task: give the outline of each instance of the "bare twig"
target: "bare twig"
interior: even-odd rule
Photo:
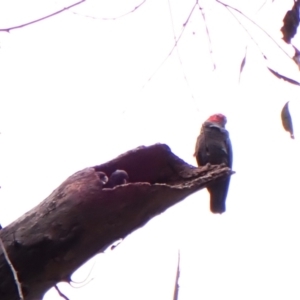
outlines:
[[[168,54],[165,58],[157,68],[148,79],[144,85],[143,84],[142,89],[145,88],[145,87],[152,79],[164,64],[167,60],[172,54],[175,48],[177,47],[178,43],[179,42],[190,19],[194,11],[194,10],[198,3],[198,0],[197,0],[193,7],[192,8],[186,20],[183,25],[181,32],[178,37],[175,41],[175,42],[172,48]]]
[[[30,22],[15,26],[7,28],[1,29],[0,27],[0,32],[2,31],[6,32],[10,32],[12,30],[19,29],[33,24],[39,22],[56,15],[65,11],[86,1],[87,0],[82,0],[80,1],[75,3],[69,6],[65,7],[60,10],[48,15],[38,19],[31,21]]]
[[[174,40],[176,44],[177,37],[176,36],[176,32],[175,32],[173,16],[171,6],[170,0],[168,0],[168,5],[170,16],[171,23],[172,27],[173,34],[174,36]],[[182,62],[179,52],[178,47],[176,47],[177,55],[178,55],[178,59],[182,68],[183,73],[184,75],[185,80],[186,78]]]
[[[195,100],[195,98],[190,87],[183,65],[180,55],[178,47],[176,47],[176,50],[179,62],[182,70],[183,76],[188,88],[190,91],[192,99]],[[170,15],[171,22],[173,34],[174,36],[174,41],[176,42],[177,39],[175,30],[173,16],[171,6],[170,0],[168,0],[168,4]]]
[[[90,279],[89,280],[85,282],[85,280],[82,282],[84,282],[83,284],[79,286],[75,286],[74,283],[79,284],[79,283],[72,281],[73,284],[72,285],[70,281],[69,284],[72,288],[78,289],[86,286],[95,279],[93,278],[92,278]]]
[[[264,59],[268,60],[267,59],[267,58],[263,51],[261,49],[259,45],[248,30],[235,15],[230,9],[226,7],[226,8],[228,11],[236,20],[245,31],[257,47],[259,50]]]
[[[263,57],[266,61],[268,60],[267,57],[262,50],[259,45],[253,37],[248,30],[240,21],[230,9],[226,7],[226,8],[230,13],[237,21],[240,25],[246,32],[257,47]],[[239,77],[239,81],[240,83],[241,74],[244,67],[246,61],[246,57],[247,51],[246,52],[244,58],[241,65]],[[270,70],[268,67],[267,68]]]
[[[66,299],[64,300],[69,300],[69,298],[62,293],[59,289],[57,285],[54,286],[54,287],[61,298]]]
[[[68,282],[71,287],[76,288],[81,288],[85,286],[91,282],[94,278],[90,278],[89,280],[89,278],[95,266],[96,262],[96,261],[94,258],[93,264],[90,270],[89,271],[89,272],[85,279],[79,282],[73,281],[75,280],[70,279],[70,281]],[[72,285],[75,284],[80,284],[80,286],[78,286]],[[72,282],[73,284],[71,284]]]
[[[87,15],[82,14],[77,12],[71,11],[73,14],[81,16],[88,18],[108,21],[109,20],[116,20],[124,17],[134,12],[142,6],[146,1],[147,0],[143,0],[141,3],[136,6],[130,11],[119,16],[115,17],[109,17],[111,18],[105,17],[98,17]]]
[[[234,10],[235,11],[241,15],[257,27],[266,35],[267,35],[272,42],[275,43],[278,48],[291,59],[292,59],[288,53],[283,49],[269,33],[258,24],[246,15],[243,12],[236,8],[230,5],[224,3],[218,0],[215,1],[220,4],[226,8],[230,11],[230,9]]]
[[[258,44],[254,39],[250,33],[247,29],[240,21],[230,9],[225,5],[226,8],[232,15],[237,21],[240,25],[247,33],[252,40],[258,48],[261,54],[265,60],[268,60],[266,56],[261,49]],[[267,69],[274,75],[278,78],[288,82],[292,84],[297,85],[299,86],[300,84],[299,82],[295,80],[282,75],[276,71],[275,71],[271,68],[267,66]],[[283,49],[279,46],[284,52],[286,54],[291,58]],[[218,0],[215,1],[219,2]],[[273,41],[276,43],[274,40]],[[240,73],[241,75],[241,70]]]
[[[257,13],[264,7],[267,2],[267,0],[264,1],[264,2],[259,8],[256,12]]]
[[[178,256],[177,269],[176,273],[175,284],[174,291],[173,300],[178,300],[179,289],[179,285],[180,269],[180,251],[178,251]]]
[[[0,237],[0,245],[4,255],[5,259],[9,266],[13,274],[14,279],[16,284],[20,300],[24,300],[24,296],[23,295],[21,286],[20,282],[18,278],[17,272],[14,267],[8,256],[7,252],[3,243],[2,239]]]
[[[205,27],[208,40],[209,44],[209,51],[210,53],[213,66],[213,70],[217,69],[216,68],[216,65],[214,61],[213,56],[212,44],[211,40],[210,35],[207,24],[205,14],[202,7],[198,4],[199,9],[201,13],[204,23]]]

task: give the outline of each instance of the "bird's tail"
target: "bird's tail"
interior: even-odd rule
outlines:
[[[212,184],[208,187],[208,190],[210,194],[210,209],[212,213],[217,213],[221,214],[225,212],[226,210],[226,200],[228,189],[229,183],[229,179],[224,179],[226,180],[221,180],[216,182]]]

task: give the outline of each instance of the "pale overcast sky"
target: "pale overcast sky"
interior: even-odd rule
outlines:
[[[178,46],[148,83],[149,78],[167,56],[174,44],[172,17],[175,33],[179,35],[195,1],[149,0],[133,13],[114,21],[105,21],[100,18],[119,16],[131,10],[141,2],[136,0],[95,1],[88,2],[42,22],[6,33],[0,31],[0,75],[1,89],[0,112],[0,222],[6,226],[43,200],[64,180],[78,170],[105,162],[135,147],[159,142],[168,144],[174,153],[189,163],[197,165],[193,156],[196,139],[201,125],[210,114],[221,113],[226,114],[234,152],[233,175],[227,201],[227,212],[221,216],[210,214],[208,192],[202,190],[152,220],[141,229],[130,235],[113,251],[109,251],[94,258],[73,276],[74,281],[91,280],[84,288],[75,289],[65,284],[58,285],[71,300],[88,299],[172,300],[178,250],[181,254],[180,300],[204,299],[209,300],[228,299],[232,300],[299,299],[300,261],[299,220],[300,195],[298,170],[300,166],[299,153],[300,126],[299,119],[299,88],[279,80],[270,73],[258,49],[243,29],[224,7],[213,1],[200,1],[205,13],[211,40],[209,45],[201,13],[197,8],[191,17]],[[280,30],[285,12],[292,7],[294,1],[267,1],[263,8],[257,12],[264,0],[256,1],[231,1],[230,4],[240,9],[266,29],[289,55],[293,55],[292,49],[281,40]],[[18,25],[46,15],[72,3],[68,1],[0,1],[0,28]],[[299,81],[299,70],[285,54],[259,30],[237,14],[240,19],[270,59],[269,66]],[[291,112],[294,118],[295,140],[291,140],[281,126],[280,113],[286,101],[291,101]],[[247,47],[247,61],[239,84],[239,68]],[[45,300],[61,299],[54,289],[45,296]]]

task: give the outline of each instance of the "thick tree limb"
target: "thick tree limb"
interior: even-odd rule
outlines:
[[[11,224],[0,231],[0,235],[8,255],[18,275],[23,294],[26,300],[34,300],[41,299],[46,291],[60,281],[68,281],[72,273],[81,265],[100,251],[104,250],[115,241],[126,236],[146,223],[154,217],[198,190],[207,186],[210,182],[231,174],[231,170],[222,166],[208,166],[197,168],[187,164],[172,153],[168,146],[159,144],[148,147],[140,147],[126,153],[107,163],[77,172],[60,185],[51,195],[30,211]],[[0,300],[18,300],[19,296],[16,284],[10,268],[0,249]],[[130,183],[118,186],[112,189],[104,188],[99,178],[99,172],[104,172],[109,176],[117,169],[126,170],[129,176]]]

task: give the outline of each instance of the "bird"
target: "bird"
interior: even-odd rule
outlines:
[[[108,178],[104,172],[100,171],[96,171],[96,173],[103,187],[108,181]]]
[[[129,181],[129,177],[126,171],[124,170],[117,170],[113,172],[109,178],[109,179],[106,185],[105,184],[105,188],[112,188],[118,185],[124,184],[128,182]]]
[[[227,167],[232,168],[232,162],[233,158],[231,140],[230,142],[229,132],[224,128],[227,121],[226,117],[222,114],[214,114],[207,119],[202,125],[200,133],[197,139],[194,155],[196,158],[198,166],[204,166],[207,164],[217,165],[221,164],[225,164]],[[226,206],[225,204],[230,181],[230,177],[226,177],[210,184],[207,188],[210,194],[210,209],[212,213],[216,213],[223,214],[226,210]]]

